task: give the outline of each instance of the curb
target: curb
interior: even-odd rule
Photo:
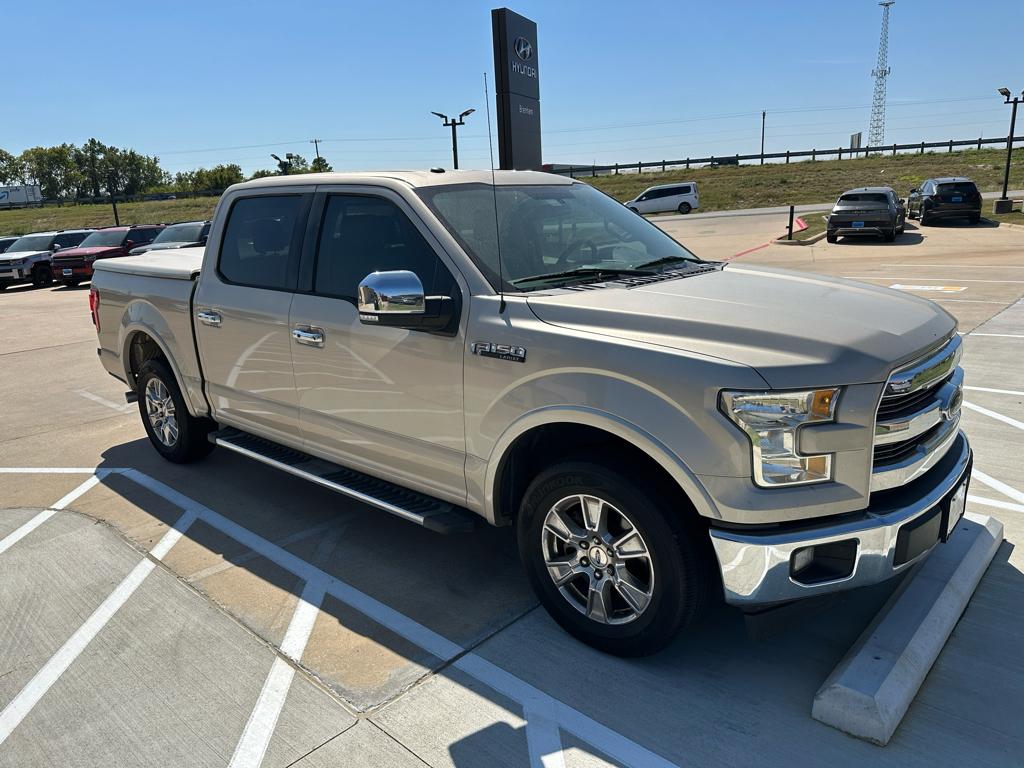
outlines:
[[[772,241],[773,244],[782,245],[787,245],[800,246],[811,245],[825,238],[827,232],[822,232],[817,234],[803,240],[793,240],[779,239]]]
[[[922,564],[902,584],[836,667],[815,695],[812,710],[812,718],[855,736],[882,746],[888,743],[961,616],[1003,539],[1003,524],[991,517],[967,513],[948,542],[937,546]]]

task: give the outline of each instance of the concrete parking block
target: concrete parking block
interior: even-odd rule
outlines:
[[[968,514],[946,544],[936,548],[911,578],[907,579],[865,631],[815,695],[812,714],[815,719],[855,736],[883,746],[888,743],[960,617],[1002,541],[1003,525],[991,517]]]

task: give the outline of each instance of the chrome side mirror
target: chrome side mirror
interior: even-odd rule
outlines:
[[[453,336],[458,327],[457,302],[448,296],[425,296],[421,281],[415,273],[405,270],[372,273],[362,280],[358,287],[357,306],[360,322],[365,325],[388,326]]]
[[[383,272],[374,272],[363,279],[358,286],[358,310],[361,315],[404,315],[425,313],[426,305],[424,290],[421,282],[415,273],[405,270]]]

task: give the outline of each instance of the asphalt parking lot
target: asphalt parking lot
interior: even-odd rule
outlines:
[[[569,766],[840,765],[1024,765],[1024,610],[1024,488],[1020,457],[1024,433],[1024,232],[1003,227],[911,227],[897,243],[845,242],[800,247],[764,245],[784,227],[785,216],[675,220],[664,226],[701,255],[852,277],[933,298],[960,319],[967,384],[964,423],[977,455],[967,510],[1003,520],[1006,540],[891,743],[883,749],[857,740],[810,719],[812,696],[890,593],[891,583],[751,626],[727,608],[656,656],[632,661],[605,656],[570,639],[538,608],[519,567],[509,529],[444,538],[221,450],[192,467],[167,464],[149,446],[135,409],[97,362],[86,289],[9,289],[0,296],[0,708],[0,766]]]

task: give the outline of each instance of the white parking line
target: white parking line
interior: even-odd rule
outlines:
[[[0,555],[37,528],[59,510],[63,509],[98,483],[99,479],[98,475],[93,475],[49,508],[42,511],[0,541]]]
[[[1024,334],[1009,334],[989,333],[971,332],[967,335],[973,336],[990,337],[1013,338],[1024,338]]]
[[[1005,306],[1006,302],[1000,301],[980,300],[958,299],[950,299],[938,297],[929,297],[929,300],[937,302],[975,303],[996,304]]]
[[[0,713],[0,746],[4,743],[11,733],[50,689],[131,596],[155,567],[155,561],[147,558],[138,563],[107,598],[96,609],[85,622],[44,665],[29,682]],[[152,550],[153,557],[159,557],[166,553],[195,519],[195,513],[185,512]]]
[[[565,764],[559,728],[557,722],[553,721],[548,714],[526,707],[524,712],[529,759],[531,768],[565,768]]]
[[[982,268],[1007,269],[1024,269],[1024,266],[1016,265],[985,265],[963,264],[928,264],[906,263],[888,263],[881,266],[912,267],[936,267],[959,268],[971,269]]]
[[[105,406],[113,410],[124,413],[134,410],[136,406],[126,403],[118,403],[105,398],[83,389],[79,389],[74,392],[84,398]]]
[[[967,500],[976,503],[996,508],[1020,512],[1024,513],[1024,505],[1007,502],[976,496],[972,494],[967,494]]]
[[[198,519],[229,536],[307,582],[307,586],[321,584],[327,593],[364,614],[377,623],[419,646],[442,661],[454,660],[451,665],[470,675],[499,693],[520,703],[524,710],[551,714],[548,719],[618,762],[628,766],[659,768],[676,768],[674,764],[472,652],[455,643],[264,538],[161,482],[135,469],[106,469],[108,473],[119,473],[194,515],[188,522]],[[284,674],[275,677],[275,686],[287,688]],[[0,473],[19,471],[0,468]],[[46,469],[35,469],[36,474]]]
[[[963,386],[964,390],[976,391],[999,394],[1003,394],[1019,396],[1024,396],[1024,391],[1007,390],[1003,389],[991,388],[972,386]]]
[[[994,478],[975,468],[972,470],[972,476],[991,488],[1013,499],[1019,503],[1024,504],[1024,493]]]
[[[974,404],[964,400],[962,404],[964,407],[1000,421],[1021,430],[1024,430],[1024,422],[1022,422],[994,411]]]
[[[946,278],[925,277],[919,276],[912,277],[904,276],[899,277],[891,276],[875,276],[853,275],[845,275],[844,279],[869,280],[880,280],[884,281],[893,280],[909,280],[938,282],[946,280]],[[1024,280],[998,280],[970,279],[955,277],[948,280],[958,282],[999,283],[1024,283]]]

